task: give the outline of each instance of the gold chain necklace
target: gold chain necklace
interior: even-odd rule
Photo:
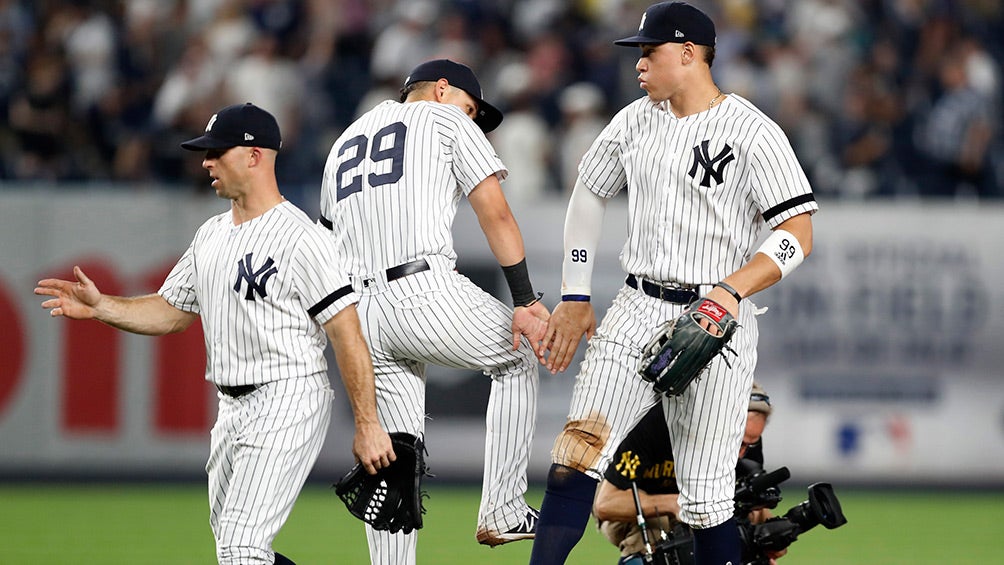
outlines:
[[[712,109],[715,104],[723,95],[722,91],[718,88],[718,93],[709,103],[709,110]]]

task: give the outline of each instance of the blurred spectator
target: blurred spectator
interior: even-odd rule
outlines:
[[[255,39],[248,53],[236,61],[225,73],[223,103],[227,105],[241,103],[249,101],[268,111],[274,115],[283,133],[283,148],[287,149],[287,144],[294,144],[299,128],[299,106],[305,93],[304,78],[294,62],[280,53],[280,44],[277,37],[269,34],[261,34]]]
[[[28,59],[24,89],[14,93],[6,112],[8,126],[17,144],[10,166],[12,175],[16,178],[32,180],[42,179],[59,180],[72,176],[72,164],[66,150],[72,140],[66,139],[70,117],[69,98],[70,90],[69,79],[63,60],[56,54],[43,51],[34,54]]]
[[[226,74],[222,99],[223,105],[251,102],[274,115],[283,134],[283,158],[276,162],[277,174],[289,185],[307,181],[304,159],[309,157],[299,150],[302,111],[300,107],[306,95],[305,78],[294,61],[280,54],[281,45],[277,36],[265,33],[257,36],[247,55],[235,62]]]
[[[29,12],[15,0],[0,0],[0,107],[6,108],[11,95],[23,79],[22,74],[23,70],[26,66],[26,61],[33,24]]]
[[[559,103],[562,114],[562,119],[556,143],[558,150],[559,176],[558,189],[566,194],[570,193],[578,174],[578,165],[581,158],[608,122],[604,112],[604,103],[602,91],[596,86],[590,83],[581,82],[569,86],[562,92]]]
[[[467,65],[473,68],[481,66],[481,58],[479,50],[480,44],[475,41],[475,32],[469,28],[465,14],[457,10],[445,10],[438,17],[435,25],[436,33],[428,59],[450,59]]]
[[[522,63],[513,63],[500,71],[498,78],[499,90],[496,94],[488,93],[490,97],[494,96],[501,99],[504,116],[503,122],[491,135],[492,143],[501,159],[509,169],[509,175],[503,185],[507,200],[515,204],[531,202],[545,193],[549,185],[553,185],[549,173],[553,141],[550,136],[547,124],[535,109],[537,93],[528,67]]]
[[[920,186],[923,195],[938,196],[955,196],[961,193],[988,196],[993,192],[989,153],[994,131],[991,120],[992,110],[990,100],[970,83],[962,49],[953,49],[946,54],[941,62],[939,75],[942,93],[923,117],[919,126],[917,144],[926,159],[926,173]]]
[[[83,113],[99,103],[102,97],[107,94],[117,80],[115,54],[116,50],[117,30],[109,14],[103,13],[89,2],[68,2],[50,22],[49,35],[63,49],[72,79],[72,104],[75,111]]]
[[[243,6],[243,0],[223,0],[203,31],[193,36],[189,44],[197,42],[204,43],[213,65],[220,69],[224,69],[245,55],[258,36],[259,32],[249,14],[245,13]]]
[[[409,71],[423,61],[429,59],[432,49],[429,34],[438,14],[438,4],[430,0],[398,0],[395,9],[397,18],[384,27],[375,37],[372,52],[371,66],[373,78],[378,81],[388,80],[396,84],[402,84]]]
[[[190,42],[176,65],[168,71],[153,100],[151,128],[154,132],[150,167],[154,175],[169,182],[176,183],[186,178],[203,178],[205,173],[192,160],[184,159],[177,148],[181,142],[191,137],[191,132],[197,132],[205,128],[205,116],[210,115],[218,105],[214,102],[219,98],[222,74],[220,69],[214,62],[204,41],[198,36]]]
[[[546,33],[532,39],[527,47],[525,63],[529,71],[529,80],[533,84],[537,100],[536,109],[551,128],[556,126],[560,119],[560,111],[558,107],[558,98],[563,88],[570,84],[572,77],[572,56],[561,36],[551,33]]]

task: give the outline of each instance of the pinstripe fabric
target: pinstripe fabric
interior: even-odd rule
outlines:
[[[580,179],[594,194],[607,199],[628,188],[628,235],[620,257],[623,270],[661,283],[700,285],[701,294],[748,262],[764,229],[772,228],[791,217],[818,209],[804,174],[780,128],[744,99],[732,93],[713,109],[677,119],[666,106],[644,96],[617,113],[580,162]],[[686,307],[664,302],[625,285],[618,294],[588,346],[575,386],[567,425],[556,441],[552,455],[554,462],[583,470],[599,480],[617,444],[659,397],[636,373],[642,350],[660,324],[681,314]],[[738,354],[730,357],[730,369],[719,356],[681,396],[664,399],[680,485],[681,520],[699,528],[720,524],[732,516],[736,458],[742,438],[746,411],[756,360],[757,327],[754,304],[747,300],[740,302],[739,329],[729,344]]]
[[[426,255],[441,255],[455,260],[451,229],[460,199],[487,177],[496,174],[502,180],[509,174],[485,136],[469,117],[455,106],[432,102],[400,103],[386,100],[359,118],[335,142],[326,164],[322,183],[320,213],[333,224],[333,230],[352,273],[378,272]],[[391,172],[396,160],[386,156],[372,158],[375,145],[387,149],[401,143],[401,177],[393,182],[384,182],[384,175]],[[338,199],[337,186],[346,191],[358,179],[363,189]],[[390,124],[403,123],[403,132],[379,134]],[[359,158],[359,151],[366,153],[355,167],[348,166]],[[370,179],[382,184],[371,186]]]
[[[211,218],[201,226],[188,249],[168,276],[159,292],[170,304],[182,310],[199,313],[204,330],[207,353],[206,379],[216,384],[232,386],[263,383],[327,371],[325,356],[326,337],[320,325],[358,298],[353,292],[345,294],[312,317],[307,315],[310,309],[350,283],[340,267],[327,235],[294,205],[284,202],[258,217],[234,227],[230,211]],[[255,292],[253,300],[247,299],[249,283],[238,275],[241,262],[248,264],[250,269],[259,269],[271,258],[277,271],[264,284],[264,297]],[[233,289],[240,282],[240,290]]]
[[[236,399],[219,393],[218,419],[212,431],[210,456],[206,468],[209,478],[210,518],[220,563],[273,563],[272,541],[289,514],[294,501],[317,458],[330,421],[332,391],[328,384],[324,354],[327,339],[321,325],[357,299],[346,274],[339,269],[329,237],[294,205],[284,202],[258,217],[235,226],[229,211],[209,219],[197,232],[192,243],[167,278],[159,292],[173,307],[200,314],[206,340],[208,381],[222,385],[264,385],[247,395]]]
[[[321,212],[349,265],[354,289],[360,294],[359,313],[374,362],[379,418],[387,431],[424,435],[426,365],[482,370],[492,381],[486,420],[485,465],[481,505],[478,514],[478,532],[505,532],[517,526],[526,517],[527,468],[534,429],[538,378],[537,362],[527,342],[512,352],[511,337],[512,310],[456,272],[451,228],[460,199],[491,174],[504,179],[507,172],[481,130],[458,107],[430,102],[398,103],[388,100],[362,116],[335,143],[327,161],[321,196]],[[405,536],[366,528],[372,564],[406,565],[415,563],[417,531]],[[426,259],[432,269],[387,282],[385,270],[418,258]]]
[[[671,281],[687,284],[713,284],[742,267],[755,252],[759,236],[764,226],[774,227],[792,216],[819,209],[814,200],[803,201],[800,197],[811,194],[810,186],[788,142],[778,126],[739,95],[731,94],[711,110],[680,118],[645,96],[622,109],[610,122],[580,162],[580,178],[593,193],[608,199],[626,187],[629,195],[628,235],[621,256],[623,270],[657,281]],[[706,139],[711,159],[729,149],[734,159],[723,167],[723,182],[710,178],[707,186],[701,186],[705,170],[695,163],[695,153]],[[763,212],[773,209],[773,216],[765,223]]]
[[[310,377],[275,381],[246,396],[235,399],[219,393],[219,415],[211,434],[211,452],[206,468],[209,478],[210,523],[216,540],[218,561],[222,564],[273,563],[272,541],[291,512],[295,500],[320,452],[330,422],[332,393],[325,375],[318,374]]]
[[[534,429],[538,380],[536,361],[526,343],[517,351],[511,351],[511,310],[451,268],[451,264],[438,257],[431,270],[387,283],[376,282],[360,289],[359,312],[374,361],[379,417],[386,429],[422,435],[425,428],[425,367],[429,363],[453,368],[480,369],[492,380],[486,419],[485,463],[482,496],[478,522],[479,528],[499,532],[512,528],[525,516],[527,508],[524,498],[527,487],[526,473]],[[370,531],[368,538],[379,542],[370,546],[372,563],[384,565],[414,563],[413,545],[396,538],[417,536]]]

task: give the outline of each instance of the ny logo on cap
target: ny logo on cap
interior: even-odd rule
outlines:
[[[205,129],[206,132],[209,132],[216,121],[217,119],[217,114],[213,114],[208,123]]]
[[[643,30],[647,16],[647,12],[643,13],[639,27],[639,33]]]

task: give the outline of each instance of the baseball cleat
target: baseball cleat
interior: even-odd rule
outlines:
[[[479,529],[477,536],[477,541],[481,544],[487,545],[493,547],[507,543],[523,540],[531,540],[535,538],[536,527],[539,520],[539,511],[533,508],[528,508],[527,512],[522,521],[512,529],[501,533],[489,531],[485,529]]]

